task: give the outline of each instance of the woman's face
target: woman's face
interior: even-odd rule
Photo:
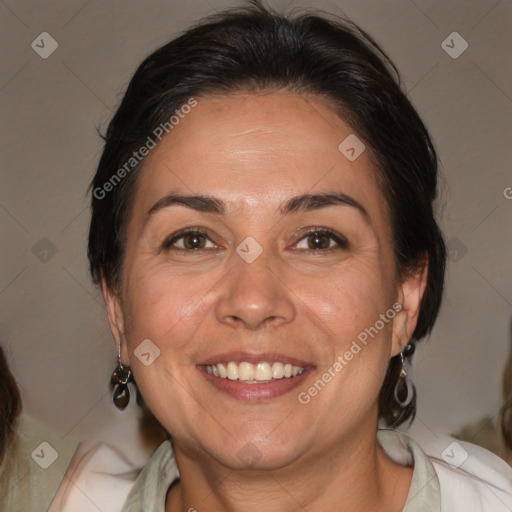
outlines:
[[[147,157],[138,183],[128,227],[121,297],[105,291],[109,315],[116,340],[122,343],[123,362],[130,365],[148,406],[172,435],[176,446],[202,457],[212,457],[226,466],[274,468],[315,457],[350,438],[375,434],[378,395],[390,357],[397,354],[413,332],[422,291],[420,277],[397,283],[388,209],[376,178],[368,147],[354,160],[361,148],[350,143],[343,154],[338,146],[354,132],[336,115],[332,106],[319,98],[288,92],[198,97],[196,105]]]

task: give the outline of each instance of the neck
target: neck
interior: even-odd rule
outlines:
[[[170,490],[166,504],[166,512],[189,512],[194,510],[222,510],[228,512],[255,512],[263,509],[284,512],[296,511],[297,507],[313,512],[329,510],[346,510],[351,512],[401,510],[405,503],[412,475],[412,469],[397,465],[389,458],[377,442],[375,426],[371,435],[365,435],[358,432],[336,444],[337,449],[330,448],[310,456],[306,454],[287,466],[271,470],[231,470],[211,458],[199,457],[175,442],[174,450],[181,477],[179,483]]]

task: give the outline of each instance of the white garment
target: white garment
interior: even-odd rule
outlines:
[[[429,464],[435,472],[440,489],[440,509],[424,508],[429,511],[433,510],[443,512],[512,512],[512,467],[491,452],[470,443],[460,441],[448,436],[438,436],[433,440],[422,439],[421,446],[404,434],[388,430],[379,430],[379,440],[388,455],[396,462],[403,465],[411,465],[414,459],[415,471],[420,459]],[[413,497],[410,492],[408,499],[411,505],[410,510],[416,512],[423,512],[421,508],[415,504]],[[407,505],[403,512],[410,511]],[[383,435],[388,436],[384,444]],[[421,492],[420,488],[413,492]]]
[[[422,441],[422,448],[427,453],[440,481],[441,493],[441,512],[512,512],[512,467],[491,452],[473,444],[457,440],[449,436],[438,436],[434,441]],[[467,459],[457,468],[450,465],[446,460],[464,458],[466,455],[460,448],[467,453]]]
[[[119,512],[122,508],[123,504],[141,469],[134,467],[117,449],[102,443],[96,443],[86,442],[81,444],[71,462],[48,512]]]
[[[378,430],[378,441],[392,459],[403,465],[414,465],[413,481],[404,512],[512,512],[512,468],[505,462],[493,454],[479,447],[445,436],[429,442],[421,448],[417,443],[403,433],[387,430]],[[154,454],[142,472],[133,467],[120,453],[103,444],[84,446],[73,460],[62,486],[49,512],[99,512],[144,511],[159,512],[164,510],[165,495],[169,486],[179,474],[169,442],[165,441]],[[130,494],[130,505],[122,505]],[[453,467],[444,460],[443,455],[446,460],[452,460]]]

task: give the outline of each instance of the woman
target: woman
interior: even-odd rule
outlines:
[[[2,347],[0,347],[0,511],[5,512],[34,511],[47,510],[61,484],[64,473],[78,445],[75,440],[67,438],[22,412],[22,402],[20,392],[14,377],[11,372]]]
[[[430,458],[407,436],[377,426],[395,427],[415,417],[415,393],[406,371],[417,342],[431,331],[441,303],[446,250],[432,210],[437,180],[437,156],[425,127],[400,88],[395,68],[371,38],[350,23],[309,14],[289,20],[254,3],[251,8],[223,13],[205,21],[150,55],[138,68],[106,133],[104,151],[92,184],[92,215],[88,251],[93,279],[101,286],[120,358],[114,376],[114,402],[122,410],[129,400],[128,382],[134,378],[148,407],[170,435],[154,454],[129,493],[123,511],[258,510],[503,511],[512,509],[511,470],[504,462],[464,444],[442,446]]]

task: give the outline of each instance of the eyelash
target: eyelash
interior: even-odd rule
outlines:
[[[347,249],[349,245],[347,240],[341,235],[331,230],[324,228],[313,228],[302,234],[300,238],[294,243],[297,244],[312,235],[320,235],[327,236],[333,240],[338,246],[328,247],[324,249],[292,249],[313,252],[324,251],[330,251],[340,249]],[[166,251],[180,251],[193,252],[201,250],[211,250],[211,248],[195,249],[178,248],[173,246],[178,240],[182,239],[187,235],[198,235],[206,237],[209,241],[213,243],[208,233],[208,231],[198,227],[193,227],[191,228],[186,228],[174,234],[164,242],[161,247],[161,250]]]
[[[172,235],[168,239],[163,242],[161,249],[164,250],[187,251],[191,252],[196,250],[192,249],[187,249],[172,247],[178,240],[183,239],[187,235],[201,235],[205,237],[211,241],[210,237],[207,231],[201,228],[197,227],[193,227],[191,228],[186,228]]]
[[[301,250],[306,250],[311,252],[339,250],[340,249],[347,249],[349,246],[349,244],[345,237],[329,229],[323,228],[312,228],[301,235],[301,237],[297,240],[296,244],[305,239],[313,235],[321,235],[326,236],[332,239],[338,246],[328,247],[324,249],[298,249]]]

